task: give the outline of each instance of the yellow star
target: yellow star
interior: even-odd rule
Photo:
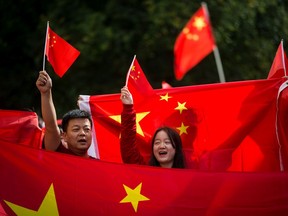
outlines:
[[[44,216],[51,215],[55,216],[59,215],[58,211],[57,204],[54,191],[53,184],[51,184],[51,185],[38,210],[39,211],[36,211],[29,209],[23,207],[4,200],[8,206],[12,209],[17,216]]]
[[[187,110],[186,106],[185,108],[186,102],[182,103],[182,104],[178,102],[178,106],[174,109],[177,110],[181,111],[180,112],[180,114],[181,114],[183,110]]]
[[[199,35],[197,34],[190,33],[190,29],[187,27],[186,26],[183,30],[183,32],[186,36],[186,39],[191,40],[198,41],[199,39]]]
[[[121,115],[113,115],[108,117],[110,117],[110,118],[121,124]]]
[[[166,100],[168,103],[169,98],[173,98],[169,96],[167,92],[166,95],[160,95],[160,102],[162,100]]]
[[[205,21],[203,17],[196,17],[194,21],[193,26],[196,27],[200,32],[206,25]]]
[[[136,132],[140,135],[144,137],[144,133],[139,123],[144,117],[150,113],[151,112],[144,112],[140,113],[136,113]],[[121,115],[115,115],[111,116],[108,116],[112,119],[120,123],[121,125]]]
[[[186,38],[189,40],[199,41],[197,40],[199,40],[199,36],[196,34],[189,34],[191,33],[187,34]]]
[[[180,137],[183,133],[188,134],[187,132],[187,128],[189,128],[189,126],[186,126],[182,123],[184,122],[182,122],[180,127],[177,127],[177,128],[180,132]]]
[[[135,212],[137,212],[138,207],[138,203],[141,201],[146,201],[150,199],[146,197],[141,194],[141,190],[142,184],[141,182],[134,190],[123,184],[123,186],[127,194],[127,196],[123,198],[120,202],[121,203],[128,203],[130,202],[133,207]]]

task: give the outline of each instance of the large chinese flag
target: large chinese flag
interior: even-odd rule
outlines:
[[[283,47],[283,41],[281,41],[281,43],[279,45],[276,53],[272,64],[267,78],[269,79],[274,78],[280,78],[286,76],[287,76],[288,64],[287,57]]]
[[[181,80],[186,73],[193,67],[197,64],[205,57],[212,52],[215,45],[215,41],[213,36],[211,24],[208,16],[208,12],[205,6],[201,6],[201,8],[193,15],[177,38],[174,47],[174,70],[175,76],[177,80]]]
[[[144,101],[135,100],[134,105],[136,112],[137,142],[142,154],[148,158],[151,152],[151,137],[159,126],[166,125],[174,128],[179,132],[187,158],[189,167],[202,170],[221,171],[279,171],[282,165],[288,170],[287,133],[284,128],[287,128],[286,120],[280,120],[286,116],[287,102],[287,92],[286,88],[278,96],[278,92],[282,83],[286,86],[285,79],[255,80],[215,84],[158,89],[154,90],[155,95]],[[92,114],[97,143],[97,147],[100,159],[107,161],[121,162],[119,142],[120,134],[120,115],[122,111],[122,104],[120,100],[120,94],[111,94],[109,95],[96,95],[83,97],[79,102],[80,107],[88,107]],[[276,126],[277,120],[281,125]]]
[[[56,74],[60,77],[62,77],[70,67],[77,58],[79,56],[80,52],[66,41],[58,35],[48,26],[47,34],[46,39],[46,48],[45,53]]]
[[[41,148],[42,142],[42,129],[39,128],[38,123],[38,118],[36,113],[31,111],[11,110],[0,110],[0,141],[11,143],[15,143],[23,145],[30,146],[36,148]]]
[[[234,172],[197,172],[193,170],[169,169],[137,165],[132,165],[104,162],[100,160],[86,159],[75,156],[31,148],[29,147],[0,141],[0,213],[11,215],[25,216],[36,215],[47,216],[112,215],[162,215],[201,216],[205,215],[218,216],[241,216],[245,215],[270,216],[288,216],[288,172],[260,172],[256,173]]]

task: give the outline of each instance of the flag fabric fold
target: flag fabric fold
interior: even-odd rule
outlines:
[[[58,35],[48,26],[47,29],[48,27],[46,38],[46,44],[45,55],[47,56],[47,60],[49,61],[55,72],[59,77],[62,77],[78,57],[80,54],[80,52],[66,41]]]
[[[277,50],[272,64],[268,75],[267,79],[276,78],[280,78],[288,75],[286,71],[288,68],[288,63],[286,54],[284,50],[283,44],[283,40],[282,40],[279,45]]]
[[[202,5],[191,18],[178,36],[174,45],[174,70],[175,76],[177,80],[181,80],[187,72],[202,60],[206,56],[213,51],[214,46],[216,46],[212,30],[212,27],[208,16],[208,12],[205,6]]]
[[[9,215],[59,215],[63,216],[80,215],[190,215],[199,216],[203,215],[240,216],[247,215],[270,216],[274,215],[283,216],[288,215],[288,172],[275,172],[271,173],[265,172],[252,173],[238,172],[197,172],[193,170],[173,169],[166,169],[154,167],[134,165],[126,165],[82,158],[65,154],[30,148],[25,146],[7,143],[0,141],[0,171],[1,175],[0,184],[0,212]]]

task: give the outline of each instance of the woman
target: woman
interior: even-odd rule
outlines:
[[[148,164],[152,166],[156,166],[168,168],[185,168],[185,161],[184,154],[182,148],[182,142],[180,137],[178,133],[173,129],[169,127],[162,127],[157,129],[153,136],[152,141],[152,152],[150,160]],[[126,86],[121,89],[121,94],[120,98],[123,104],[123,110],[121,114],[121,135],[120,146],[122,159],[124,163],[137,164],[147,164],[137,147],[136,140],[136,114],[133,105],[133,97]]]

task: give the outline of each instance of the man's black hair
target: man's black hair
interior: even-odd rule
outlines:
[[[79,118],[88,119],[90,122],[92,128],[92,121],[90,113],[87,112],[83,110],[77,109],[75,109],[70,111],[65,114],[64,115],[62,119],[62,128],[65,133],[67,130],[68,124],[71,119],[77,119]]]

